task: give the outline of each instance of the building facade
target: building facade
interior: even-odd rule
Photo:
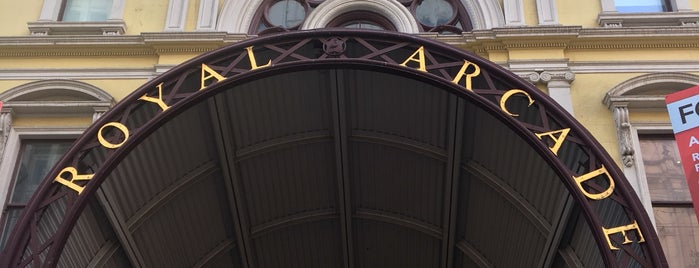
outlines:
[[[338,30],[338,40],[320,33],[325,41],[317,49],[327,54],[316,59],[317,63],[332,57],[355,59],[344,50],[355,45],[358,55],[367,50],[366,60],[425,71],[446,64],[437,51],[451,51],[436,44],[458,49],[475,58],[482,58],[518,77],[515,83],[480,64],[458,64],[442,71],[469,89],[486,88],[473,77],[502,78],[506,86],[524,81],[555,102],[556,106],[576,120],[601,146],[621,172],[656,232],[669,267],[696,267],[699,263],[699,226],[687,187],[663,96],[699,84],[699,0],[658,0],[640,1],[602,0],[583,3],[567,0],[227,0],[165,0],[143,1],[117,0],[45,0],[25,2],[7,1],[0,3],[0,99],[3,103],[0,118],[0,200],[3,245],[10,242],[10,233],[41,183],[64,154],[76,155],[78,148],[70,145],[97,121],[97,134],[107,127],[121,134],[124,143],[129,139],[126,125],[112,124],[102,115],[129,117],[127,103],[147,102],[164,112],[181,98],[170,91],[184,84],[200,90],[226,80],[226,73],[242,68],[234,64],[242,60],[249,71],[259,71],[265,78],[264,68],[316,58],[297,51],[306,47],[294,33],[325,29],[352,28],[356,32],[389,31],[416,38],[414,43],[425,45],[390,54],[408,40],[386,35],[386,42],[368,32],[365,43],[345,43],[357,36]],[[149,249],[138,242],[135,230],[147,224],[145,219],[121,222],[135,231],[112,234],[114,244],[80,258],[79,243],[69,239],[66,246],[71,255],[52,265],[158,266],[149,261]],[[613,262],[603,253],[587,258],[579,248],[566,258],[565,249],[533,260],[534,266],[568,267],[607,265],[656,266],[654,262],[630,261],[613,253],[621,262]],[[385,79],[339,68],[365,64],[358,61],[323,62],[325,69],[338,69],[329,83],[341,89],[380,84]],[[199,85],[175,74],[200,56],[211,61],[226,54],[218,49],[232,46],[239,57],[228,66],[202,61]],[[526,210],[542,210],[534,200],[506,181],[489,188],[514,189],[509,202]],[[231,260],[249,266],[275,266],[247,247]],[[126,190],[120,191],[105,188],[96,193],[98,206],[118,194],[138,196],[134,191],[147,191],[145,186]],[[488,267],[500,264],[483,248],[471,252],[472,265]],[[434,253],[442,266],[470,266],[447,250]],[[159,198],[166,201],[168,188],[173,196],[179,190],[165,187],[143,196],[142,204]],[[345,246],[345,266],[362,266],[362,262],[346,255],[359,254],[356,246]],[[120,222],[117,211],[93,209],[93,214],[116,214],[93,218],[98,221]],[[532,132],[553,140],[566,139],[552,126]],[[275,100],[258,100],[262,109],[247,112],[258,115],[274,109]],[[247,160],[260,153],[255,148],[232,154]],[[209,153],[187,148],[169,153],[184,155]],[[99,144],[120,147],[122,142],[99,139]],[[503,155],[517,147],[504,147],[491,149]],[[601,192],[614,187],[604,184],[586,193]],[[123,255],[121,262],[98,256]],[[381,217],[377,211],[362,214],[364,218]],[[132,176],[116,167],[113,176]],[[312,87],[300,82],[288,82],[290,87]],[[565,240],[566,230],[559,231],[555,241]],[[68,180],[76,180],[83,170],[76,170]],[[251,232],[250,244],[262,246]],[[245,113],[231,108],[219,114]],[[18,263],[28,266],[38,263],[19,259]],[[567,209],[565,198],[560,201],[562,214]],[[388,125],[402,114],[377,124]],[[299,111],[299,116],[313,117],[314,113]],[[198,262],[197,266],[215,266],[213,262]],[[139,163],[158,163],[133,160],[134,171]],[[277,81],[257,85],[270,88]],[[289,234],[287,241],[303,240]],[[222,244],[220,248],[236,248],[240,246]],[[134,209],[136,214],[157,213]],[[198,172],[209,173],[205,163]],[[584,170],[572,174],[583,179]],[[51,176],[45,184],[58,184]],[[139,89],[156,82],[148,91]],[[264,134],[247,133],[252,139]],[[341,111],[337,113],[337,121],[345,117]],[[502,86],[491,81],[490,89]],[[308,74],[318,81],[321,74]],[[358,67],[372,71],[380,67]],[[2,258],[10,258],[7,247]],[[363,226],[358,220],[351,229]],[[498,100],[509,97],[499,92]],[[158,158],[158,153],[141,158]],[[374,140],[390,139],[372,135]],[[292,76],[287,81],[303,80]],[[295,130],[294,123],[284,127]],[[609,241],[609,247],[621,245]],[[260,38],[268,43],[255,43]],[[639,244],[636,236],[631,244]]]

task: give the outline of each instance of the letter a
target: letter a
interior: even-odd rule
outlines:
[[[542,133],[535,133],[536,136],[541,140],[543,136],[547,136],[553,140],[555,144],[549,149],[557,156],[557,153],[567,136],[570,131],[570,127],[565,129],[560,130]],[[557,138],[553,135],[557,133],[561,133],[560,134]]]
[[[215,71],[205,64],[202,64],[201,79],[201,86],[200,90],[204,89],[206,87],[205,82],[207,80],[212,78],[216,78],[218,83],[219,82],[224,80],[227,79]],[[205,74],[209,74],[208,76]]]
[[[691,147],[696,144],[698,144],[699,146],[699,140],[696,140],[698,139],[694,136],[691,136],[689,144],[689,147]]]
[[[407,67],[407,63],[410,61],[418,62],[419,66],[418,70],[425,72],[427,72],[426,67],[424,50],[424,46],[422,46],[416,50],[412,55],[401,64],[399,65],[406,67]],[[416,59],[415,57],[417,54],[418,58]]]

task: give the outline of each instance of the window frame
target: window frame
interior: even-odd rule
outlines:
[[[124,34],[126,30],[126,26],[123,20],[124,8],[126,0],[113,0],[111,9],[108,17],[106,21],[86,22],[67,22],[61,21],[61,19],[66,0],[44,0],[40,15],[37,21],[32,22],[28,22],[28,29],[32,35],[66,35],[70,34],[85,35],[119,35]]]
[[[674,8],[673,5],[673,1],[669,0],[656,0],[659,1],[663,6],[663,10],[657,12],[671,12],[677,8]],[[618,0],[615,0],[614,6],[615,4],[615,10],[621,13],[640,13],[638,12],[625,12],[616,10],[619,9],[618,8],[616,2]]]
[[[4,101],[0,114],[0,162],[0,195],[6,198],[0,198],[0,206],[4,211],[9,199],[10,188],[14,185],[14,172],[19,160],[22,140],[39,139],[76,139],[90,124],[65,127],[49,125],[43,126],[25,126],[13,124],[13,119],[30,118],[58,118],[62,117],[71,118],[80,117],[94,122],[111,107],[115,104],[113,97],[106,92],[92,85],[80,81],[51,79],[31,82],[10,89],[0,94],[0,98]],[[52,101],[45,101],[46,96],[51,96]],[[2,218],[4,224],[4,214]]]
[[[600,0],[602,9],[598,17],[598,25],[604,27],[610,28],[627,27],[658,26],[699,26],[699,12],[695,12],[690,8],[688,0],[664,0],[668,6],[668,11],[660,12],[618,12],[615,4],[615,0]]]
[[[6,196],[0,200],[0,208],[2,208],[0,216],[0,247],[4,247],[2,240],[12,230],[4,230],[8,215],[7,210],[10,205],[11,196],[16,183],[16,173],[18,170],[18,166],[22,156],[22,148],[28,140],[64,141],[77,139],[84,129],[80,128],[12,128],[7,138],[5,149],[2,155],[2,162],[0,162],[0,177],[11,179],[6,180],[0,180],[0,196]],[[13,206],[24,208],[26,204]]]

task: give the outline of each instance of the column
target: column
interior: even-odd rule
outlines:
[[[518,75],[534,84],[539,83],[545,84],[548,88],[549,96],[565,109],[569,114],[574,115],[571,93],[570,88],[572,82],[575,78],[575,74],[570,71],[555,71],[550,71],[518,72]]]

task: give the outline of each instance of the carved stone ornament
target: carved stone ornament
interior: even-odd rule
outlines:
[[[531,72],[527,73],[519,74],[519,76],[530,82],[534,84],[541,82],[547,84],[552,81],[559,81],[572,82],[575,78],[575,74],[570,71],[540,71],[538,72]]]
[[[323,41],[323,50],[327,55],[332,56],[338,56],[344,53],[346,48],[346,46],[345,39],[338,37],[332,37]]]
[[[12,121],[12,113],[11,109],[3,109],[6,111],[3,111],[0,115],[0,155],[3,155],[6,144],[9,134]]]
[[[619,144],[619,146],[623,164],[627,167],[632,167],[634,163],[635,154],[631,137],[631,126],[629,122],[628,108],[625,106],[615,106],[613,110]]]

